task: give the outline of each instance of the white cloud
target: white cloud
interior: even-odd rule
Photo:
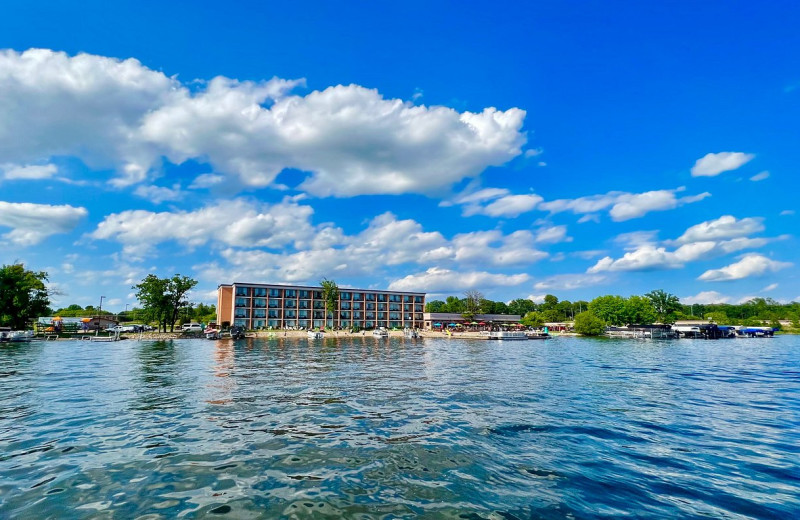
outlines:
[[[795,214],[795,210],[782,210],[780,213],[781,216],[790,216]]]
[[[547,253],[538,250],[533,247],[535,240],[531,232],[524,230],[516,231],[505,237],[500,231],[483,231],[457,235],[453,238],[454,260],[459,263],[467,263],[502,266],[524,264],[530,264],[547,257]]]
[[[765,171],[767,170],[761,172],[750,177],[750,180],[755,182],[760,181],[767,179],[770,175],[769,171]]]
[[[699,241],[728,239],[736,237],[742,237],[759,232],[764,231],[763,218],[745,218],[738,220],[734,217],[730,215],[723,215],[717,219],[703,222],[690,227],[676,240],[677,243],[682,244]]]
[[[523,213],[529,212],[535,208],[537,204],[541,202],[543,198],[533,193],[528,195],[510,195],[502,197],[494,201],[482,208],[474,210],[475,212],[494,217],[515,217]],[[474,214],[470,211],[469,214]]]
[[[309,222],[313,209],[308,206],[303,206],[288,202],[273,205],[256,206],[241,200],[226,201],[191,212],[162,212],[158,213],[142,210],[125,211],[107,216],[90,236],[95,239],[115,240],[123,244],[125,253],[140,257],[148,253],[158,244],[169,241],[176,241],[188,247],[193,248],[205,245],[212,241],[231,246],[276,248],[295,243],[306,243],[315,238],[315,230]]]
[[[673,209],[686,204],[697,202],[709,196],[707,192],[692,196],[678,198],[676,194],[684,190],[684,188],[678,188],[673,190],[657,190],[640,193],[633,193],[614,191],[601,195],[594,195],[582,197],[575,199],[561,199],[539,203],[538,209],[555,213],[570,211],[576,214],[595,214],[600,211],[609,210],[609,214],[614,221],[623,221],[641,217],[650,212]],[[579,221],[586,222],[591,219],[587,216]],[[591,220],[596,220],[593,216]]]
[[[13,228],[10,232],[3,234],[2,238],[17,246],[28,246],[37,244],[51,235],[70,232],[88,215],[88,211],[82,207],[75,207],[68,205],[51,205],[27,203],[13,203],[0,201],[0,226]]]
[[[769,285],[768,285],[761,290],[760,292],[764,293],[773,291],[778,288],[779,284],[777,283],[773,283]]]
[[[730,302],[731,297],[723,295],[716,291],[703,291],[694,296],[681,297],[680,299],[682,303],[686,305],[697,304],[703,304],[726,303]]]
[[[180,200],[185,194],[180,190],[180,186],[176,185],[172,188],[163,187],[151,185],[150,186],[140,185],[134,190],[134,194],[142,198],[147,199],[155,204],[159,204],[166,201],[171,201]]]
[[[602,258],[593,266],[588,269],[586,273],[614,272],[619,271],[642,271],[664,269],[670,269],[682,267],[683,263],[678,259],[674,253],[669,252],[663,247],[658,247],[648,244],[640,247],[633,251],[625,253],[623,257],[615,260],[609,256]]]
[[[567,225],[554,225],[552,226],[544,226],[536,230],[535,242],[540,243],[556,243],[571,242],[574,238],[567,236]]]
[[[483,271],[461,272],[436,267],[432,267],[423,273],[413,274],[389,283],[389,290],[404,291],[423,291],[441,293],[458,293],[471,289],[485,289],[499,287],[515,286],[524,283],[529,280],[529,275],[523,273],[510,275],[489,273]]]
[[[3,178],[7,180],[40,180],[52,178],[58,171],[57,166],[53,164],[35,165],[14,165],[8,164],[0,167],[3,171]]]
[[[751,160],[756,156],[756,155],[739,152],[722,152],[718,153],[709,153],[697,161],[691,170],[691,175],[695,177],[700,176],[716,176],[723,172],[737,169]]]
[[[158,174],[162,156],[177,164],[192,158],[210,163],[216,173],[244,186],[269,186],[280,172],[289,167],[310,173],[300,188],[319,196],[350,196],[364,194],[436,193],[463,179],[476,177],[487,167],[502,164],[521,154],[527,138],[521,129],[526,113],[516,107],[503,111],[491,107],[472,114],[445,107],[416,106],[357,85],[339,85],[300,96],[287,94],[304,80],[239,81],[218,77],[191,91],[175,79],[145,67],[135,59],[121,60],[85,54],[73,56],[40,48],[24,52],[0,51],[0,119],[0,161],[20,164],[40,162],[57,155],[75,156],[94,169],[113,169],[117,175],[111,182],[120,187],[143,181]],[[208,177],[197,180],[199,187],[217,179]]]
[[[737,280],[753,276],[759,276],[769,272],[775,272],[792,266],[794,264],[787,262],[781,262],[772,260],[762,255],[751,253],[741,257],[739,261],[719,269],[713,269],[705,272],[697,279],[705,281],[724,281]]]
[[[601,284],[607,280],[607,277],[603,275],[578,273],[579,274],[565,274],[553,276],[536,283],[533,287],[537,290],[573,290]]]
[[[221,175],[206,173],[208,174],[202,174],[196,177],[189,187],[191,189],[199,189],[210,188],[218,185],[224,181],[225,177]]]

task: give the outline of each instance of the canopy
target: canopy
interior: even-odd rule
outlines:
[[[450,327],[454,327],[458,326],[454,323],[451,323],[447,325]]]
[[[486,323],[484,322],[480,322],[477,324],[482,325],[486,325]]]
[[[474,321],[469,324],[473,325],[477,325],[478,323]]]
[[[82,317],[81,322],[86,323],[91,322],[92,320],[92,318],[83,318]]]
[[[441,327],[443,325],[440,323],[434,323],[433,326],[437,327]]]
[[[61,317],[57,316],[55,317],[54,317],[52,321],[63,321]]]

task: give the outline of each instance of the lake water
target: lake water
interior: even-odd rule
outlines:
[[[507,342],[449,339],[249,339],[237,342],[205,340],[37,343],[0,346],[0,518],[461,518],[465,519],[562,518],[798,518],[800,511],[800,336],[766,339],[652,341],[557,338],[546,341]]]

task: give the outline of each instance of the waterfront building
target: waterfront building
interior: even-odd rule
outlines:
[[[428,330],[437,330],[445,328],[451,325],[460,326],[467,326],[475,324],[482,327],[497,326],[506,326],[518,324],[522,316],[516,315],[492,314],[477,314],[469,321],[465,320],[461,313],[423,313],[424,328]]]
[[[284,329],[291,328],[308,329],[320,327],[349,329],[355,326],[361,329],[388,328],[422,328],[425,299],[425,293],[339,288],[339,298],[335,309],[328,309],[329,315],[327,316],[321,287],[247,283],[236,283],[218,285],[217,323],[221,324],[225,322],[251,329]]]

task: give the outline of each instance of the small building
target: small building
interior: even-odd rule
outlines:
[[[77,332],[85,330],[103,330],[118,325],[118,321],[114,319],[112,315],[102,315],[104,316],[80,317],[39,317],[36,323],[36,327],[38,331],[45,331],[50,328],[54,331],[59,329],[66,332],[72,331]]]
[[[458,327],[478,326],[479,327],[506,326],[519,324],[521,317],[517,315],[491,314],[476,314],[472,319],[468,321],[459,313],[429,313],[427,312],[423,314],[424,328],[428,330],[438,330],[453,326]]]

